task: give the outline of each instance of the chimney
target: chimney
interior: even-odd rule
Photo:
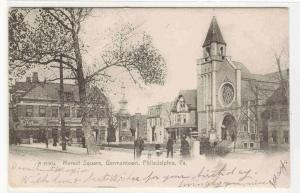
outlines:
[[[26,81],[27,83],[31,83],[31,77],[26,77]]]
[[[39,82],[38,77],[38,72],[33,72],[32,81],[34,83],[38,83]]]

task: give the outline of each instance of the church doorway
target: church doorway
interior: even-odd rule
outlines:
[[[233,115],[229,114],[225,116],[222,122],[221,131],[221,139],[224,140],[229,140],[234,141],[236,140],[237,130],[237,123]]]

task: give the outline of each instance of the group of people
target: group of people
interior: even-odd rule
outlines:
[[[181,140],[180,153],[183,159],[184,158],[189,158],[190,156],[190,144],[187,139],[187,137],[186,135],[182,135]],[[138,137],[134,142],[134,153],[136,158],[139,159],[141,156],[144,149],[144,140],[140,137]],[[166,145],[167,154],[167,158],[171,157],[172,158],[173,158],[174,146],[174,141],[170,135]],[[160,149],[160,145],[158,144],[155,145],[156,155],[158,156],[162,155],[161,154],[159,150]]]
[[[182,135],[181,141],[180,152],[181,156],[184,158],[189,158],[190,156],[190,145],[188,141],[187,142],[187,138],[186,135]],[[166,145],[167,153],[167,157],[169,157],[169,154],[173,159],[173,153],[174,147],[173,149],[174,143],[174,141],[171,136],[170,136],[167,142],[167,147]]]

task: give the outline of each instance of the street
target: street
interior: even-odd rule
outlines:
[[[239,152],[232,153],[224,157],[211,157],[199,156],[189,160],[182,160],[175,156],[174,160],[163,155],[159,157],[154,156],[149,159],[148,155],[144,155],[138,160],[134,160],[131,152],[111,150],[101,150],[97,155],[88,155],[80,153],[72,153],[39,147],[19,146],[10,146],[9,163],[10,171],[9,175],[11,186],[16,187],[20,186],[24,187],[37,185],[45,187],[72,187],[76,186],[80,187],[85,186],[92,187],[97,186],[110,186],[114,187],[129,186],[153,186],[170,187],[178,186],[205,187],[208,182],[210,187],[227,187],[229,182],[236,185],[236,187],[245,186],[256,186],[271,187],[270,181],[277,186],[286,187],[289,180],[290,166],[288,161],[289,153],[273,154],[267,154],[260,152],[253,153]],[[193,184],[195,177],[192,176],[198,176],[198,180],[200,184]],[[212,182],[215,178],[223,184],[219,185]],[[180,180],[179,176],[187,178],[184,183]],[[280,175],[274,177],[279,171]],[[168,183],[162,183],[165,179]],[[169,176],[175,176],[173,179]],[[137,183],[136,179],[140,179]]]

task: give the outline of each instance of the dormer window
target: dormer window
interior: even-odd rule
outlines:
[[[180,107],[182,108],[186,107],[185,106],[183,98],[180,98]]]

